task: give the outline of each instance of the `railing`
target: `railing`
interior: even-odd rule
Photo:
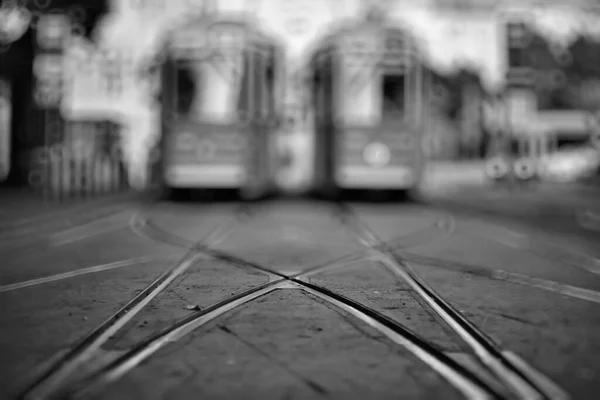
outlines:
[[[62,139],[54,142],[47,141],[45,146],[39,147],[32,151],[30,161],[32,165],[29,176],[29,185],[46,199],[58,201],[77,198],[90,198],[110,194],[115,194],[129,189],[125,163],[122,154],[118,125],[104,120],[102,121],[62,121],[59,127]]]

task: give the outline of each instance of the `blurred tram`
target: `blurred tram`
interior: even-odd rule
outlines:
[[[405,192],[415,187],[419,182],[424,166],[422,145],[425,128],[424,108],[429,87],[425,88],[424,69],[421,63],[416,39],[402,29],[381,26],[381,22],[366,22],[341,29],[325,38],[312,55],[310,66],[312,78],[312,100],[315,118],[315,184],[318,191],[330,195],[341,189],[394,190]]]
[[[170,32],[165,45],[161,81],[163,107],[161,153],[161,185],[170,194],[186,189],[237,189],[244,198],[260,197],[270,191],[273,185],[273,157],[271,136],[276,126],[276,108],[282,62],[282,47],[248,23],[236,20],[226,20],[211,16],[200,18]]]

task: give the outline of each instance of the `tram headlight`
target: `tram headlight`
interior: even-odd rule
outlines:
[[[526,180],[530,179],[534,177],[537,171],[535,162],[532,160],[527,158],[523,158],[516,161],[514,167],[514,173],[519,179]]]
[[[366,162],[371,166],[380,168],[385,166],[389,164],[391,159],[391,155],[388,146],[381,143],[372,143],[365,147],[363,153],[363,157]]]
[[[492,159],[486,164],[485,169],[486,175],[492,179],[496,180],[504,178],[509,172],[509,167],[507,161],[501,157],[497,157]]]

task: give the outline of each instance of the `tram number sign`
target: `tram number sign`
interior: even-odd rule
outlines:
[[[186,58],[201,58],[208,55],[207,54],[206,35],[204,31],[200,29],[185,29],[175,33],[172,38],[170,46],[177,57]]]
[[[353,67],[365,67],[369,65],[382,67],[387,69],[392,68],[401,68],[407,64],[407,60],[404,42],[403,38],[388,38],[382,44],[379,37],[375,35],[353,36],[344,37],[341,44],[340,49],[345,60],[346,65]]]
[[[243,48],[246,44],[246,36],[247,36],[242,27],[231,24],[214,24],[208,28],[207,34],[208,46],[218,49],[223,48],[237,48],[235,49]]]
[[[185,58],[201,58],[208,57],[224,50],[237,49],[243,48],[246,44],[246,35],[243,30],[243,28],[228,24],[215,24],[196,29],[186,29],[178,32],[174,35],[171,46],[178,57]]]

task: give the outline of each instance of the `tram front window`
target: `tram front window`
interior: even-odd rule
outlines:
[[[176,66],[176,108],[179,116],[187,120],[205,123],[229,124],[236,120],[240,110],[247,106],[248,100],[239,96],[243,96],[243,81],[246,77],[243,54],[230,54],[226,53],[207,60],[198,60],[180,61]]]
[[[189,63],[179,63],[176,70],[176,107],[178,114],[185,116],[190,116],[193,104],[197,94],[197,85],[196,78],[192,69]]]
[[[384,118],[403,116],[405,109],[405,74],[397,74],[395,75],[384,75],[382,80],[383,106],[382,114]]]

